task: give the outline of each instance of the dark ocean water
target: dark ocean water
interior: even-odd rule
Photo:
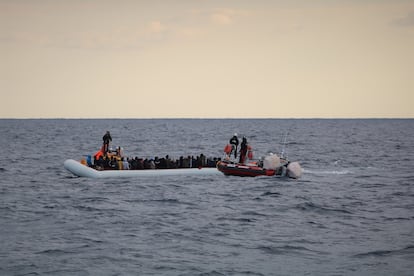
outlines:
[[[414,120],[204,120],[0,120],[0,275],[377,275],[414,275]],[[234,132],[247,136],[257,156],[272,152],[280,152],[284,135],[288,132],[286,151],[291,161],[300,161],[305,173],[300,180],[263,177],[259,178],[226,177],[222,175],[182,177],[178,176],[123,179],[91,179],[74,177],[62,167],[66,158],[79,159],[96,151],[106,130],[111,130],[114,146],[123,145],[126,155],[151,157],[169,155],[173,157],[202,153],[208,156],[221,156],[223,148]]]

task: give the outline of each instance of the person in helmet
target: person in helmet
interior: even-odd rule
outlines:
[[[239,143],[238,137],[236,132],[232,137],[229,142],[232,146],[234,150],[234,157],[237,158],[237,150]]]

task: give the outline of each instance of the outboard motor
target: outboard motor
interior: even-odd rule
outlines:
[[[263,168],[265,169],[272,170],[276,170],[280,165],[281,164],[280,159],[276,154],[272,154],[270,155],[265,157],[263,163]]]
[[[300,178],[302,174],[302,169],[299,163],[300,162],[292,162],[288,164],[287,169],[287,173],[288,177],[296,179]]]

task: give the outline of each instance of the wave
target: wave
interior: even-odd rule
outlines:
[[[111,208],[99,208],[90,206],[80,205],[72,205],[72,207],[78,210],[83,212],[100,213],[107,213],[105,212],[112,213],[119,213],[124,212],[122,213],[128,212],[127,210]]]
[[[98,202],[110,202],[110,199],[106,197],[92,196],[93,197],[88,197],[80,198],[80,200],[83,200],[81,201],[91,203]]]
[[[230,221],[246,223],[251,223],[257,221],[257,219],[253,218],[233,217],[229,217],[225,216],[227,217],[219,217],[218,216],[217,221]]]
[[[353,257],[359,258],[362,257],[382,257],[394,255],[401,255],[410,254],[414,254],[414,245],[409,245],[403,248],[392,250],[378,250],[361,253],[354,255]]]
[[[125,202],[130,203],[156,203],[163,204],[180,205],[197,206],[197,204],[189,201],[183,201],[178,199],[172,198],[163,198],[159,199],[128,199],[124,200]]]
[[[347,214],[352,214],[352,212],[348,210],[345,209],[333,208],[326,207],[316,204],[312,202],[305,202],[296,205],[296,209],[299,209],[303,211],[313,211],[319,213],[331,213],[331,212]]]
[[[247,211],[240,213],[243,215],[250,216],[263,217],[267,217],[267,215],[262,213],[260,213],[253,211]]]
[[[71,254],[75,254],[79,253],[79,250],[91,247],[87,244],[85,244],[80,246],[64,249],[44,249],[46,250],[36,252],[35,254],[39,254],[54,255],[54,256],[59,255]]]
[[[260,195],[262,196],[267,196],[276,197],[280,197],[281,195],[281,193],[277,192],[273,192],[267,191],[269,192],[264,192],[264,193]]]
[[[208,276],[216,276],[235,275],[241,275],[260,276],[264,276],[264,274],[254,271],[247,270],[245,271],[239,271],[232,269],[234,270],[229,271],[224,274],[214,270],[212,271],[207,272],[203,272],[198,274],[191,273],[187,274],[182,274],[185,275],[189,275]]]
[[[307,248],[303,246],[297,246],[285,245],[283,246],[260,246],[256,248],[268,254],[273,254],[277,255],[290,254],[292,253],[297,254],[319,253],[320,253]]]

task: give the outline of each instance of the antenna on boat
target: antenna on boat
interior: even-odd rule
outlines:
[[[280,153],[280,157],[283,158],[285,158],[286,157],[287,159],[287,153],[285,157],[285,150],[287,142],[288,130],[287,130],[284,136],[282,147],[282,149]]]

